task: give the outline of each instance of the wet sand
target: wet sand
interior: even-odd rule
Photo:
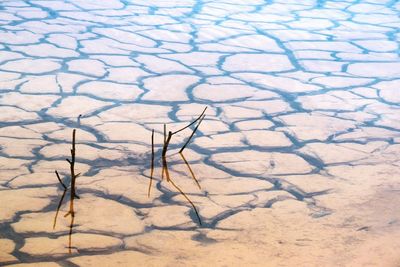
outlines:
[[[15,1],[3,0],[0,7],[0,265],[15,266],[386,266],[400,266],[400,94],[399,3],[395,1],[248,1],[123,1],[61,0]],[[206,106],[206,116],[181,156],[179,150],[191,134],[196,124],[172,136],[163,162],[164,126],[171,132],[177,131],[197,118]],[[58,170],[63,184],[70,186],[71,143],[73,129],[76,129],[76,195],[71,197],[71,187],[66,192],[53,171]],[[155,160],[152,176],[151,136],[153,128]]]

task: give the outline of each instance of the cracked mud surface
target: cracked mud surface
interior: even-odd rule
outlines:
[[[400,228],[400,48],[400,2],[387,0],[317,1],[266,1],[254,0],[216,1],[36,0],[3,0],[0,5],[0,192],[0,265],[21,266],[220,266],[400,266]],[[161,179],[161,154],[164,122],[172,132],[183,127],[199,115],[205,106],[209,107],[204,120],[184,153],[187,165],[177,152],[190,133],[189,129],[174,136],[167,153],[170,178],[196,205],[202,221],[201,226],[192,207],[173,185]],[[77,192],[81,198],[75,200],[75,220],[71,237],[67,200],[62,204],[55,229],[53,222],[62,189],[53,171],[58,170],[64,182],[69,182],[69,167],[65,159],[70,156],[72,128],[77,128]],[[156,164],[150,198],[148,194],[152,129],[155,129]],[[201,188],[192,179],[190,171],[196,176]]]

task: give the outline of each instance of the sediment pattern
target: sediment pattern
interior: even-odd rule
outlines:
[[[400,35],[399,2],[386,0],[318,1],[270,1],[252,0],[216,1],[42,0],[2,1],[0,6],[0,265],[25,263],[43,266],[112,266],[116,265],[135,266],[352,266],[398,266],[400,239],[400,182]],[[177,153],[193,130],[189,129],[175,135],[169,146],[168,165],[171,180],[195,203],[202,221],[200,226],[193,208],[176,188],[161,178],[162,162],[156,160],[152,189],[148,198],[151,162],[151,136],[154,129],[156,159],[160,159],[163,143],[163,123],[173,132],[188,124],[201,113],[208,106],[205,118],[182,157]],[[76,130],[76,173],[82,173],[76,180],[75,219],[72,237],[69,233],[68,202],[63,203],[54,231],[53,220],[63,190],[54,174],[57,169],[63,182],[69,184],[69,165],[65,160],[70,154],[72,128]],[[72,239],[71,252],[68,248],[68,238]]]

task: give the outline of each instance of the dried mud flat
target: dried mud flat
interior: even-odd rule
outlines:
[[[14,1],[2,0],[0,7],[0,265],[21,266],[400,266],[400,116],[399,1],[262,1],[258,0],[202,1],[37,0]],[[63,182],[69,183],[70,165],[64,160],[70,157],[72,129],[76,129],[76,184],[75,215],[72,230],[70,224],[68,193],[60,208],[57,224],[53,230],[54,218],[63,189],[54,173],[57,169]],[[178,152],[193,128],[178,133],[171,140],[167,154],[169,175],[176,188],[165,178],[161,180],[163,137],[163,124],[175,132],[189,123],[201,113],[206,105],[206,116],[181,157]],[[151,136],[154,128],[155,165],[150,196],[148,191],[151,174]],[[199,213],[201,223],[187,197],[193,202]]]

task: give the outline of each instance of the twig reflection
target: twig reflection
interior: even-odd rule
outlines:
[[[72,251],[72,234],[74,223],[75,217],[74,204],[73,206],[74,200],[74,198],[70,199],[70,209],[68,213],[63,216],[66,217],[69,215],[71,215],[71,218],[69,228],[69,239],[68,246],[69,252],[71,255]]]
[[[202,225],[202,222],[198,212],[197,209],[194,204],[184,192],[171,180],[169,182],[181,193],[186,200],[190,203],[193,208],[198,219],[200,225]]]
[[[187,167],[189,171],[190,172],[193,179],[196,183],[199,189],[201,190],[201,187],[199,181],[197,180],[195,175],[194,172],[190,166],[190,165],[184,156],[183,153],[179,153],[181,157],[185,163],[185,164]]]

